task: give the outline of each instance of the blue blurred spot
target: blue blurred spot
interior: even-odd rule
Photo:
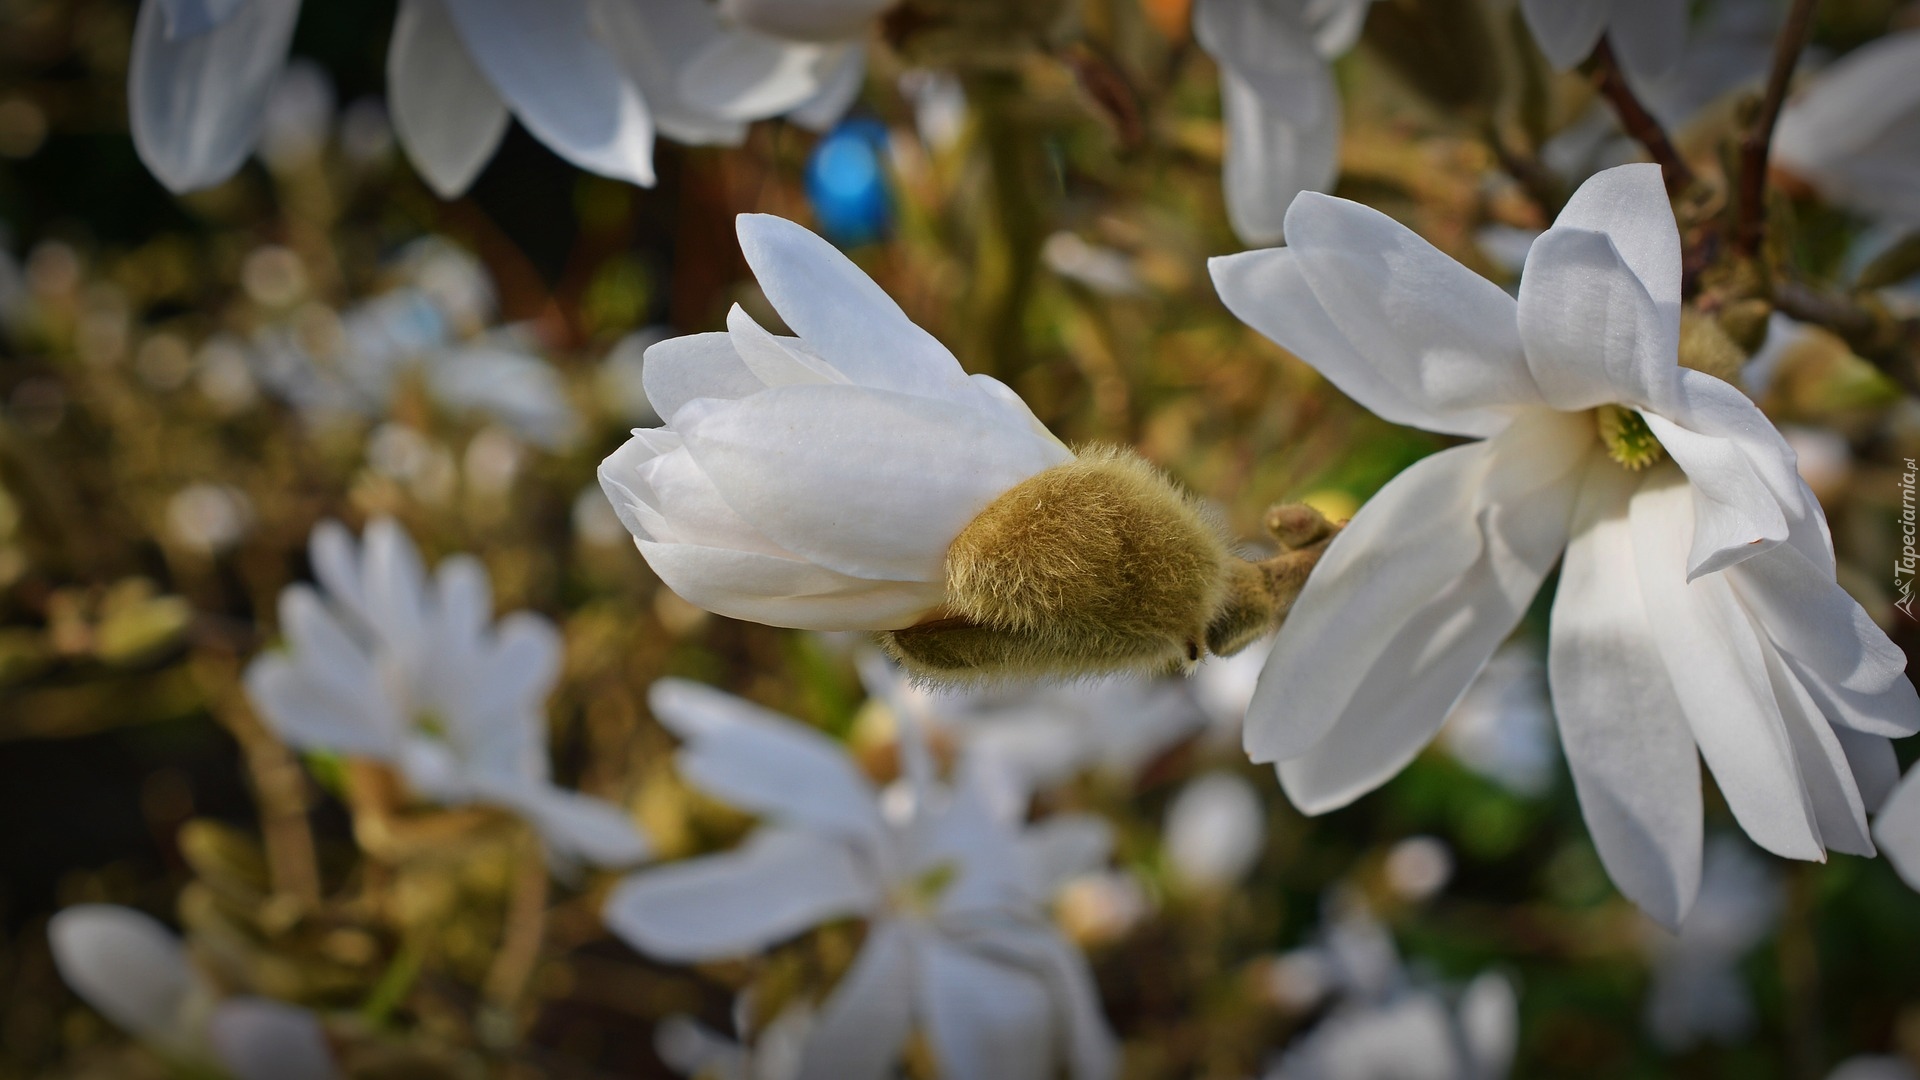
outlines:
[[[886,235],[892,219],[892,202],[883,167],[888,137],[886,126],[872,118],[852,118],[842,121],[816,145],[806,165],[805,188],[821,232],[836,244],[850,246],[876,241]]]

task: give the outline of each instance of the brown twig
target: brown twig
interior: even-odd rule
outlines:
[[[1603,36],[1592,57],[1592,75],[1599,91],[1612,107],[1626,132],[1646,148],[1661,167],[1669,196],[1677,196],[1693,184],[1694,174],[1657,119],[1649,112],[1628,83],[1607,40]]]
[[[1849,295],[1823,293],[1794,280],[1780,280],[1774,285],[1773,298],[1778,311],[1797,319],[1821,326],[1840,336],[1856,353],[1897,382],[1910,393],[1920,394],[1920,322],[1920,318],[1896,316],[1870,294]]]
[[[492,1014],[491,1040],[500,1045],[510,1045],[517,1037],[519,1004],[538,965],[548,926],[549,872],[541,842],[529,832],[521,851],[510,893],[502,940],[483,984],[489,1010]]]
[[[1766,216],[1765,206],[1768,165],[1772,138],[1799,55],[1805,48],[1817,0],[1794,0],[1775,42],[1771,69],[1759,112],[1741,145],[1739,187],[1733,246],[1735,253],[1750,256],[1758,253],[1764,240]]]

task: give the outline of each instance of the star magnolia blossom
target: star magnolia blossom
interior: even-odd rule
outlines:
[[[494,153],[512,116],[556,153],[585,170],[647,186],[654,184],[652,153],[656,132],[687,144],[736,143],[745,135],[744,121],[789,112],[809,126],[824,127],[836,120],[856,95],[864,67],[857,44],[794,46],[736,29],[703,0],[401,0],[388,52],[388,89],[396,136],[428,184],[445,198],[463,193]],[[129,109],[135,144],[143,161],[168,188],[181,193],[220,183],[236,171],[260,139],[269,91],[285,64],[301,0],[143,0],[136,25],[129,79]],[[790,8],[800,13],[846,5],[746,3],[737,8]],[[823,12],[834,29],[846,23],[840,12]]]
[[[69,987],[112,1022],[173,1061],[203,1070],[212,1067],[241,1080],[329,1080],[340,1075],[319,1019],[306,1009],[265,998],[242,996],[220,999],[211,981],[193,966],[179,939],[153,918],[130,908],[101,904],[82,904],[62,910],[51,919],[47,934],[56,966]]]
[[[1522,15],[1543,53],[1557,70],[1568,71],[1586,61],[1605,36],[1621,65],[1631,76],[1658,77],[1676,68],[1684,51],[1687,38],[1688,10],[1687,0],[1521,0]]]
[[[1282,239],[1284,214],[1296,193],[1330,188],[1337,175],[1342,110],[1330,63],[1351,49],[1359,35],[1372,0],[1199,0],[1194,7],[1194,37],[1219,64],[1226,149],[1223,177],[1229,218],[1237,235],[1247,244],[1273,244]]]
[[[1783,109],[1772,147],[1774,164],[1810,182],[1824,197],[1910,228],[1920,226],[1920,77],[1920,29],[1889,35],[1853,51],[1812,79],[1807,89]]]
[[[904,726],[903,761],[912,780],[907,799],[882,798],[838,744],[802,724],[696,684],[667,679],[653,687],[654,714],[684,741],[679,770],[698,788],[768,820],[738,849],[632,875],[610,895],[603,916],[612,931],[648,954],[671,962],[697,962],[756,953],[817,925],[852,916],[869,919],[867,937],[852,966],[814,1015],[797,1074],[800,1080],[859,1080],[891,1076],[912,1028],[923,1030],[944,1075],[959,1080],[1046,1080],[1063,1067],[1077,1080],[1111,1077],[1117,1069],[1117,1047],[1101,1016],[1086,962],[1045,919],[1043,903],[1063,880],[1104,858],[1104,845],[1089,844],[1088,821],[1066,818],[1023,832],[999,819],[967,788],[944,792],[928,778],[930,763]]]
[[[999,495],[1028,477],[1073,458],[1010,389],[988,376],[967,376],[950,352],[912,322],[871,280],[830,244],[792,222],[766,215],[742,215],[737,224],[743,252],[766,296],[798,338],[771,335],[736,306],[726,332],[677,337],[648,349],[644,371],[646,393],[666,427],[638,430],[598,470],[603,488],[653,570],[681,597],[719,614],[773,625],[827,630],[896,629],[912,625],[943,602],[945,551],[973,518]]]
[[[1595,175],[1530,250],[1516,300],[1373,209],[1325,196],[1302,194],[1288,214],[1289,248],[1215,259],[1214,281],[1231,310],[1385,419],[1478,441],[1427,457],[1387,485],[1330,545],[1277,637],[1246,721],[1245,746],[1256,761],[1275,762],[1288,795],[1309,813],[1342,806],[1392,777],[1419,751],[1531,602],[1546,573],[1565,555],[1552,615],[1548,673],[1563,744],[1599,854],[1619,887],[1663,923],[1677,924],[1698,891],[1702,818],[1697,749],[1737,819],[1759,845],[1789,858],[1822,859],[1826,849],[1871,854],[1865,815],[1884,798],[1895,768],[1889,739],[1920,729],[1920,707],[1899,651],[1840,587],[1826,524],[1783,439],[1749,399],[1724,381],[1677,366],[1682,254],[1657,167],[1630,164]]]
[[[561,645],[555,626],[540,616],[518,611],[491,625],[492,603],[486,569],[470,555],[446,559],[430,580],[418,553],[400,526],[388,519],[376,519],[358,549],[344,526],[323,522],[311,536],[311,563],[326,593],[299,584],[285,589],[280,600],[280,623],[290,649],[256,659],[245,674],[248,694],[268,724],[292,746],[373,758],[397,767],[417,795],[444,804],[477,803],[501,807],[521,815],[540,832],[551,857],[563,865],[577,859],[614,867],[644,859],[648,846],[619,806],[553,786],[544,742],[546,702],[560,671]]]

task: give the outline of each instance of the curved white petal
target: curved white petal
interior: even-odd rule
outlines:
[[[651,856],[651,846],[635,826],[631,816],[613,802],[544,784],[527,788],[509,803],[531,821],[550,850],[567,861],[583,860],[601,867],[624,867],[640,862]]]
[[[426,609],[426,568],[417,548],[403,528],[391,518],[382,517],[372,520],[363,531],[362,568],[366,618],[383,645],[408,661],[416,659],[424,646],[428,616]]]
[[[441,0],[402,0],[395,21],[387,61],[388,97],[395,135],[404,151],[431,188],[444,199],[453,199],[465,192],[495,152],[510,122],[507,107],[469,56]]]
[[[884,830],[877,808],[875,791],[841,745],[815,729],[734,696],[687,680],[668,678],[653,683],[648,700],[656,718],[685,742],[677,761],[687,781],[711,795],[751,813],[869,843],[880,843]]]
[[[309,560],[315,577],[324,589],[330,601],[364,623],[366,617],[365,598],[359,562],[358,546],[349,530],[337,520],[326,519],[316,525],[309,538]]]
[[[1519,287],[1518,324],[1528,366],[1547,402],[1557,409],[1575,412],[1607,403],[1643,407],[1667,400],[1678,371],[1678,310],[1663,311],[1608,235],[1587,229],[1556,225],[1536,239],[1529,251]]]
[[[1873,837],[1879,849],[1906,883],[1920,891],[1920,767],[1909,772],[1893,791],[1875,818],[1873,825]]]
[[[898,629],[915,624],[944,601],[944,585],[937,582],[872,581],[848,576],[805,561],[744,551],[640,540],[637,545],[651,568],[678,595],[699,607],[727,617],[777,626],[829,631]]]
[[[535,137],[568,161],[592,172],[646,186],[654,185],[652,158],[654,130],[646,102],[595,33],[585,0],[548,0],[533,6],[518,0],[443,0],[473,60],[515,115]]]
[[[344,1075],[335,1063],[325,1032],[317,1016],[308,1009],[266,998],[239,997],[228,999],[214,1009],[208,1021],[208,1035],[215,1055],[236,1080],[333,1080]]]
[[[1900,780],[1899,764],[1890,739],[1862,733],[1849,728],[1835,726],[1834,733],[1845,753],[1868,814],[1877,814]]]
[[[684,544],[754,552],[786,559],[796,558],[738,516],[684,446],[648,459],[627,475],[636,485],[635,493],[651,513],[645,517],[647,538],[663,543]]]
[[[699,398],[738,399],[765,388],[765,384],[755,377],[734,349],[729,333],[702,333],[671,338],[650,346],[643,357],[642,381],[649,402],[657,414],[670,422],[675,413],[689,401]]]
[[[155,0],[142,3],[136,19],[128,79],[129,119],[137,153],[157,178],[176,194],[211,186],[231,176],[245,160],[258,138],[271,85],[284,64],[301,0],[249,0],[208,31],[190,36],[170,37],[167,5]]]
[[[1781,544],[1728,570],[1726,577],[1767,638],[1777,647],[1786,665],[1817,704],[1817,711],[1832,723],[1882,737],[1904,737],[1920,731],[1920,697],[1905,674],[1906,656],[1835,581],[1831,570],[1818,566],[1793,545]]]
[[[1268,99],[1233,68],[1221,70],[1222,113],[1226,131],[1223,183],[1229,220],[1241,242],[1259,246],[1277,244],[1285,238],[1285,214],[1297,195],[1304,191],[1326,191],[1337,178],[1341,117],[1330,70],[1322,66],[1319,72],[1332,104],[1305,120]]]
[[[320,750],[385,759],[396,753],[394,739],[398,721],[384,705],[371,712],[366,703],[378,695],[347,692],[314,675],[299,662],[282,655],[265,655],[250,663],[244,681],[249,700],[265,722],[284,741],[298,749]]]
[[[680,71],[676,83],[677,95],[697,111],[731,121],[746,122],[780,115],[800,106],[821,93],[842,49],[836,46],[784,40],[743,27],[731,26],[699,49]]]
[[[692,403],[676,414],[675,422],[695,460],[731,507],[779,546],[839,573],[880,580],[941,581],[946,549],[975,516],[1008,488],[1072,457],[1061,445],[1039,438],[1009,412],[885,390],[839,385],[794,385],[764,391],[734,403]]]
[[[1640,281],[1660,313],[1664,330],[1678,341],[1682,276],[1681,241],[1658,164],[1634,163],[1603,170],[1581,184],[1556,219],[1553,226],[1580,229],[1606,234],[1624,263]],[[1655,0],[1663,5],[1680,8],[1669,0]]]
[[[836,41],[859,36],[870,22],[898,0],[720,0],[720,9],[726,18],[772,35],[806,41]]]
[[[1629,515],[1640,587],[1657,646],[1698,747],[1737,820],[1757,844],[1781,856],[1817,860],[1824,855],[1757,639],[1728,582],[1719,574],[1686,581],[1685,553],[1693,523],[1691,496],[1678,470],[1664,467],[1649,476],[1631,500]]]
[[[832,244],[793,222],[767,214],[741,214],[736,223],[742,252],[771,304],[794,333],[831,366],[859,385],[930,396],[971,399],[977,394],[953,355],[927,332],[915,325],[886,293]]]
[[[1333,541],[1287,618],[1256,686],[1245,725],[1245,746],[1255,762],[1300,759],[1280,771],[1290,796],[1311,813],[1343,804],[1392,775],[1423,746],[1526,607],[1565,543],[1578,469],[1590,452],[1591,435],[1581,422],[1534,409],[1494,441],[1446,450],[1415,464],[1382,489]]]
[[[1866,806],[1848,758],[1835,733],[1799,680],[1789,672],[1770,643],[1760,642],[1773,692],[1778,704],[1820,842],[1828,850],[1871,857],[1875,852],[1869,837]]]
[[[1235,74],[1242,86],[1300,125],[1318,123],[1337,110],[1337,91],[1331,81],[1327,63],[1318,50],[1302,4],[1268,3],[1258,0],[1197,0],[1193,8],[1194,39],[1227,70]]]
[[[853,44],[839,50],[824,60],[825,67],[819,91],[787,113],[787,118],[800,126],[823,134],[833,127],[852,107],[864,86],[867,69],[867,51],[864,44]]]
[[[589,0],[591,17],[604,42],[645,99],[659,134],[688,145],[738,145],[746,135],[747,125],[740,120],[721,117],[695,107],[680,94],[679,82],[685,63],[724,31],[715,7],[701,0]]]
[[[1110,1080],[1120,1071],[1120,1047],[1101,1010],[1101,1005],[1089,965],[1084,956],[1049,925],[1000,919],[984,926],[947,928],[951,939],[973,952],[1032,973],[1045,982],[1059,1038],[1064,1047],[1068,1075],[1074,1080]]]
[[[695,962],[752,954],[826,921],[867,913],[879,899],[845,843],[802,830],[769,827],[758,830],[739,849],[659,867],[629,876],[611,891],[601,914],[608,927],[629,944],[657,958],[673,962]]]
[[[1561,738],[1585,820],[1603,864],[1619,890],[1667,928],[1677,928],[1698,895],[1702,854],[1702,801],[1695,743],[1658,648],[1640,592],[1636,557],[1626,508],[1639,480],[1608,459],[1594,460],[1583,485],[1551,615],[1549,677]]]
[[[1028,972],[998,963],[930,935],[925,949],[920,954],[915,990],[928,1039],[943,1076],[961,1080],[1052,1080],[1057,1070],[1051,1003],[1044,983]]]
[[[909,1036],[914,1000],[914,972],[919,952],[916,928],[891,920],[875,921],[858,956],[825,1002],[805,1043],[795,1080],[887,1080]]]
[[[766,387],[822,383],[845,384],[851,381],[820,357],[813,355],[798,338],[779,338],[765,330],[736,303],[729,311],[727,318],[728,335],[742,363]]]
[[[1358,204],[1307,191],[1294,200],[1285,224],[1299,276],[1314,300],[1309,306],[1282,272],[1275,273],[1276,294],[1286,297],[1288,309],[1318,307],[1321,316],[1300,318],[1311,334],[1303,344],[1319,345],[1330,327],[1378,379],[1391,384],[1411,406],[1432,420],[1416,425],[1454,433],[1487,435],[1502,429],[1515,407],[1538,404],[1541,399],[1524,357],[1515,319],[1516,302],[1496,285],[1474,274],[1386,215]],[[1302,359],[1319,368],[1319,358],[1302,352]],[[1239,303],[1260,302],[1243,291]],[[1285,336],[1274,339],[1291,348]]]
[[[1614,4],[1611,0],[1521,0],[1522,13],[1535,40],[1556,70],[1567,71],[1583,62],[1598,44]]]
[[[83,904],[64,909],[49,920],[48,935],[55,964],[70,987],[119,1027],[139,1037],[172,1048],[185,1048],[198,1036],[184,1029],[190,998],[205,991],[201,977],[194,971],[178,938],[158,921],[133,909],[107,904]]]

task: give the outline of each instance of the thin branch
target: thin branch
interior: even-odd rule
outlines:
[[[1794,280],[1779,280],[1774,286],[1774,301],[1778,310],[1796,319],[1821,326],[1840,336],[1853,350],[1911,393],[1920,393],[1920,317],[1901,317],[1894,314],[1870,294],[1850,295],[1823,293]]]
[[[1766,216],[1765,209],[1767,176],[1772,138],[1799,55],[1804,49],[1811,31],[1812,17],[1818,0],[1794,0],[1775,42],[1771,70],[1759,112],[1742,144],[1736,224],[1733,246],[1737,253],[1750,256],[1758,253],[1764,240]]]
[[[1592,75],[1599,91],[1609,102],[1627,133],[1643,145],[1661,167],[1669,196],[1677,196],[1693,184],[1695,176],[1657,119],[1649,112],[1628,83],[1614,55],[1608,40],[1603,37],[1593,54]]]

